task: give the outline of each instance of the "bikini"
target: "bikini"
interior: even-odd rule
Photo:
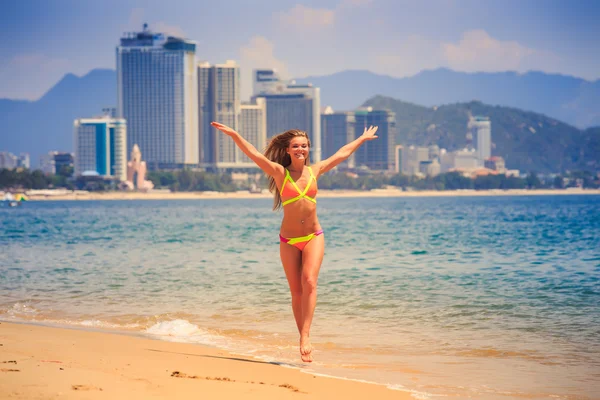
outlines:
[[[286,168],[286,175],[283,182],[280,193],[282,200],[285,195],[288,199],[282,202],[282,207],[299,200],[304,199],[311,201],[316,204],[316,198],[317,190],[316,186],[312,191],[308,192],[312,185],[313,179],[316,185],[316,178],[313,173],[311,166],[308,167],[311,177],[303,192],[300,190],[296,183],[292,178],[288,170]],[[280,235],[280,241],[286,243],[295,247],[302,251],[307,244],[315,237],[323,234],[323,230],[318,231],[305,236],[292,238],[285,238]],[[286,185],[286,183],[291,183],[291,185]]]

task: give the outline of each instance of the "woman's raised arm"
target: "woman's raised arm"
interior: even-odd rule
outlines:
[[[260,168],[269,176],[282,175],[284,174],[284,170],[283,166],[268,159],[261,153],[250,143],[246,140],[237,132],[233,129],[217,122],[211,122],[211,125],[233,139],[236,145]]]
[[[313,166],[317,171],[317,176],[327,172],[332,169],[345,160],[361,146],[365,142],[379,138],[374,134],[378,131],[378,126],[370,126],[367,130],[366,126],[362,135],[358,138],[342,147],[333,155],[325,160],[317,163]]]

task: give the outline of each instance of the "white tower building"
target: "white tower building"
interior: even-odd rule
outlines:
[[[174,37],[166,37],[161,33],[153,33],[144,25],[144,31],[126,34],[121,39],[116,51],[117,59],[118,117],[127,119],[128,128],[127,152],[131,152],[134,144],[138,144],[151,169],[157,167],[179,167],[187,164],[198,165],[198,112],[197,73],[195,59],[196,46],[194,42]]]

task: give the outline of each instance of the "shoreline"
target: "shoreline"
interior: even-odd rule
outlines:
[[[10,399],[53,398],[78,399],[82,398],[103,399],[197,399],[200,392],[202,398],[281,399],[299,399],[307,395],[312,399],[329,399],[334,398],[357,399],[367,398],[407,400],[413,398],[409,390],[387,388],[382,385],[311,374],[311,370],[235,355],[216,348],[195,344],[172,342],[121,333],[1,321],[0,344],[3,350],[0,359],[0,392]]]
[[[408,197],[457,197],[528,196],[551,195],[600,195],[600,189],[562,189],[558,190],[548,189],[527,190],[523,189],[501,190],[487,190],[483,191],[469,190],[427,191],[405,191],[394,189],[377,189],[368,191],[348,190],[320,190],[318,196],[322,198],[341,198]],[[272,193],[251,193],[247,191],[231,192],[182,192],[152,191],[147,193],[139,192],[74,192],[53,194],[49,192],[28,194],[29,200],[35,201],[58,200],[169,200],[216,199],[272,199]]]

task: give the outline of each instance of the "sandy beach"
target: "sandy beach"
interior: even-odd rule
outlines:
[[[177,200],[200,199],[239,199],[272,198],[271,193],[251,193],[247,191],[229,192],[172,192],[160,190],[146,193],[138,192],[85,192],[81,191],[71,192],[32,191],[27,193],[31,200]],[[319,190],[319,198],[342,197],[352,198],[379,197],[452,197],[485,196],[513,196],[536,195],[579,195],[583,194],[600,195],[600,189],[576,189],[554,190],[547,189],[531,190],[518,189],[512,190],[488,190],[484,191],[466,190],[431,191],[404,191],[396,189],[376,189],[368,191],[344,190]]]
[[[0,399],[101,398],[289,398],[450,398],[492,400],[511,398],[581,400],[598,398],[600,347],[597,332],[598,263],[600,259],[600,197],[580,195],[479,197],[474,197],[354,198],[324,200],[328,242],[326,259],[319,281],[318,311],[312,332],[316,363],[307,366],[299,362],[296,331],[289,303],[289,290],[277,251],[277,220],[272,217],[268,195],[260,200],[110,201],[35,201],[14,209],[0,208],[3,226],[0,237]]]
[[[379,385],[316,376],[283,366],[234,355],[217,349],[189,344],[168,342],[117,334],[2,322],[0,326],[0,398],[7,399],[200,399],[364,399],[369,397],[379,399],[410,399],[410,393],[386,388]]]

